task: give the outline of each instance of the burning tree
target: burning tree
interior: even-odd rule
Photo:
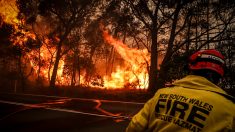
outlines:
[[[9,7],[12,13],[2,12],[3,22],[12,25],[14,30],[11,37],[11,44],[20,48],[20,63],[25,65],[24,68],[20,66],[23,72],[28,70],[24,76],[28,77],[32,75],[43,82],[48,81],[51,88],[57,85],[88,85],[92,87],[109,88],[134,88],[145,89],[149,86],[149,91],[153,92],[158,88],[162,87],[166,83],[183,76],[184,73],[183,66],[188,55],[193,51],[203,48],[214,48],[223,46],[221,40],[227,42],[225,33],[234,26],[234,2],[220,5],[219,1],[178,1],[168,0],[164,1],[160,0],[126,0],[122,1],[116,0],[93,1],[79,0],[18,0],[16,5],[14,0],[12,5],[2,6],[0,9],[4,10]]]
[[[52,73],[49,69],[48,74],[52,75],[47,79],[50,79],[50,87],[55,87],[56,80],[59,69],[64,69],[59,64],[65,62],[60,61],[63,57],[63,56],[71,51],[71,49],[76,49],[76,47],[79,42],[79,37],[81,33],[82,27],[84,27],[85,23],[89,17],[89,15],[93,12],[95,5],[98,2],[93,1],[89,1],[81,0],[83,1],[67,0],[63,1],[49,0],[51,1],[41,0],[29,1],[19,0],[18,2],[21,12],[26,16],[26,21],[33,24],[36,26],[39,22],[43,27],[44,31],[37,31],[39,38],[52,40],[54,44],[52,47],[55,47],[54,51],[49,53],[51,53],[51,59],[53,64]],[[33,9],[32,14],[28,14],[28,9]],[[56,59],[53,61],[53,57]],[[58,73],[61,74],[63,73]]]
[[[170,76],[174,76],[168,71],[173,71],[177,69],[173,63],[174,58],[181,54],[187,57],[192,51],[199,50],[203,48],[216,48],[217,42],[221,41],[220,36],[225,33],[229,25],[234,25],[234,2],[230,1],[220,4],[221,1],[180,1],[168,0],[164,1],[158,0],[131,0],[119,1],[113,0],[113,4],[119,4],[116,9],[113,6],[112,11],[121,14],[124,12],[127,14],[134,16],[133,21],[125,21],[130,23],[130,25],[135,25],[135,28],[147,33],[150,39],[151,44],[150,47],[151,59],[149,71],[149,90],[153,92],[158,88],[163,87],[166,82],[175,79]],[[164,55],[162,62],[158,62],[160,53],[163,53]],[[138,21],[142,24],[136,25],[136,21]],[[183,70],[183,66],[179,69],[181,73]],[[113,17],[122,17],[117,15]],[[139,36],[145,36],[140,33]],[[161,68],[157,68],[159,64]],[[142,38],[142,42],[144,41]],[[223,9],[228,8],[225,10]],[[185,57],[182,58],[186,59]],[[121,25],[123,24],[119,23]]]

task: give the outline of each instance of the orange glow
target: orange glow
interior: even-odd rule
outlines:
[[[14,0],[0,0],[0,16],[2,17],[4,22],[13,25],[15,32],[10,38],[13,44],[16,45],[23,47],[25,46],[25,44],[29,39],[36,40],[36,36],[33,32],[27,31],[21,27],[21,28],[18,26],[24,24],[24,20],[19,21],[17,18],[19,11],[16,5],[16,1]],[[25,57],[29,59],[31,67],[34,69],[35,73],[40,75],[43,79],[48,80],[49,80],[53,70],[53,64],[55,60],[54,58],[55,58],[56,51],[55,47],[48,47],[45,45],[49,45],[50,41],[49,39],[45,39],[43,45],[39,48],[41,49],[36,49],[32,50],[23,57],[24,58]],[[64,76],[63,75],[63,71],[64,63],[63,59],[61,59],[58,67],[56,84],[63,84],[64,86],[64,82],[68,82]],[[39,56],[40,56],[40,60],[42,64],[44,65],[40,66],[40,72],[39,69],[39,62],[34,60],[33,58],[39,58]],[[59,38],[56,37],[55,40],[59,42]],[[52,56],[51,52],[52,53],[54,54]],[[40,55],[39,54],[40,51]]]
[[[147,50],[148,49],[143,49],[129,48],[129,47],[118,40],[109,35],[107,31],[104,31],[103,34],[104,37],[107,42],[112,45],[125,61],[123,65],[117,67],[115,71],[110,75],[112,76],[105,76],[104,79],[104,86],[108,88],[123,88],[126,86],[130,85],[130,86],[134,84],[135,88],[146,89],[148,86],[148,73],[147,66],[150,61],[150,55]]]
[[[106,75],[102,76],[100,80],[104,81],[102,85],[97,86],[91,83],[89,84],[86,79],[86,71],[81,71],[80,82],[78,82],[78,73],[76,73],[76,85],[81,84],[88,85],[92,87],[95,87],[111,89],[124,88],[143,89],[147,89],[148,85],[148,66],[150,62],[150,56],[149,52],[145,49],[130,48],[125,44],[109,35],[107,31],[103,31],[103,37],[109,44],[113,46],[117,53],[122,57],[123,63],[119,65],[115,66],[113,71],[110,75]],[[54,36],[54,41],[51,40],[45,37],[41,40],[37,40],[37,36],[34,32],[30,32],[30,29],[25,29],[18,25],[24,25],[24,20],[18,21],[17,16],[19,11],[16,5],[15,0],[0,0],[0,14],[4,21],[5,22],[14,26],[15,32],[12,36],[11,40],[13,44],[18,46],[25,47],[25,45],[29,40],[33,40],[32,45],[39,43],[37,48],[32,49],[23,56],[29,60],[29,64],[34,70],[34,74],[33,81],[38,76],[44,80],[44,81],[49,82],[51,77],[55,61],[56,49],[55,43],[59,42],[60,40],[58,37]],[[56,85],[70,85],[72,76],[64,74],[66,61],[65,62],[65,57],[62,57],[59,62],[56,81]]]
[[[40,74],[40,78],[41,77],[46,80],[50,80],[49,79],[52,74],[53,68],[53,64],[55,60],[55,57],[56,51],[55,47],[51,47],[51,48],[46,47],[46,45],[43,45],[39,48],[41,49],[35,50],[33,50],[27,54],[27,57],[30,58],[30,63],[34,70],[37,74]],[[69,80],[63,75],[64,65],[65,63],[63,57],[59,62],[59,64],[57,73],[57,77],[56,84],[61,85],[69,85]],[[38,61],[34,61],[33,58],[39,58],[39,51],[37,51],[40,50],[40,59],[41,63],[43,63],[40,67],[40,72],[39,70],[39,66]],[[45,40],[45,43],[49,43],[50,42],[49,40]],[[50,54],[53,53],[55,54]],[[53,58],[52,60],[50,59]]]
[[[9,24],[14,24],[19,23],[19,19],[18,21],[17,16],[19,11],[16,5],[16,4],[15,0],[0,0],[0,14],[3,18],[4,21]]]

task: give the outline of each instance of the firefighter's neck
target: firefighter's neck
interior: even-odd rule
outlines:
[[[221,77],[217,74],[213,72],[206,70],[196,70],[198,71],[193,71],[189,74],[194,75],[196,75],[201,76],[205,78],[216,85],[218,85],[220,81]]]

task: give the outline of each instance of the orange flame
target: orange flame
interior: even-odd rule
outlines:
[[[40,74],[40,78],[41,77],[45,80],[49,80],[51,75],[52,75],[53,67],[53,62],[55,61],[55,57],[56,51],[55,47],[51,47],[51,48],[45,46],[51,42],[47,39],[46,39],[44,43],[48,43],[43,45],[42,45],[39,50],[41,51],[32,50],[28,55],[27,53],[28,58],[35,58],[39,58],[39,55],[40,57],[40,62],[43,63],[39,68],[39,62],[32,59],[30,61],[30,63],[34,70],[38,74]],[[63,74],[64,66],[65,63],[63,57],[59,62],[59,64],[57,72],[57,77],[56,84],[63,85],[69,85],[68,79],[65,78]],[[40,51],[40,55],[39,54]],[[51,59],[52,57],[52,61]],[[54,54],[51,54],[52,53]]]
[[[30,39],[36,40],[36,35],[33,33],[22,28],[19,28],[19,24],[20,25],[24,24],[24,20],[20,21],[17,18],[19,11],[16,4],[16,0],[0,0],[0,15],[5,23],[10,24],[14,26],[15,33],[11,36],[11,40],[14,45],[24,46],[25,43]],[[25,57],[29,58],[31,67],[33,68],[35,72],[40,72],[39,74],[44,78],[44,79],[49,80],[48,76],[52,74],[53,68],[49,68],[50,65],[53,64],[55,56],[54,56],[49,53],[53,51],[54,55],[55,55],[56,49],[52,47],[48,49],[45,45],[45,44],[40,47],[40,56],[39,54],[37,50],[33,50],[28,53]],[[57,84],[63,84],[64,81],[65,83],[65,79],[63,76],[63,72],[64,62],[62,59],[59,63],[58,72],[57,70],[58,76],[58,77],[56,81]],[[39,58],[39,55],[40,57],[41,62],[44,62],[44,66],[41,67],[39,71],[39,67],[38,62],[34,61],[33,58]],[[44,43],[48,44],[50,43],[50,39],[46,39]],[[22,35],[17,35],[17,34],[21,34]],[[51,58],[53,58],[52,60],[51,62]],[[58,40],[57,38],[54,39]],[[49,75],[47,74],[50,73]]]
[[[146,49],[142,49],[130,48],[125,44],[109,35],[107,31],[103,31],[103,36],[107,42],[115,48],[117,52],[121,56],[124,61],[122,65],[117,66],[114,71],[109,75],[103,76],[102,78],[104,85],[99,88],[110,88],[110,89],[130,87],[140,89],[146,89],[148,86],[148,64],[150,61],[150,55]],[[53,44],[48,38],[42,41],[42,46],[29,52],[25,57],[29,58],[31,67],[34,69],[35,73],[44,79],[49,81],[53,70],[53,65],[55,61],[56,50],[56,46],[47,46]],[[20,24],[24,24],[24,21],[18,21],[17,16],[19,11],[16,5],[15,0],[0,0],[0,14],[4,21],[5,22],[14,26],[15,30],[15,34],[19,33],[23,35],[18,36],[13,34],[11,39],[14,45],[18,45],[21,46],[25,43],[30,39],[36,40],[36,35],[33,33],[25,30],[19,27]],[[59,61],[59,65],[58,69],[57,74],[56,84],[61,85],[69,85],[71,81],[71,77],[64,74],[65,58],[63,58]],[[80,84],[87,84],[85,80],[85,76],[83,74],[80,78]],[[39,67],[39,61],[44,64]],[[93,87],[92,83],[89,85]],[[58,41],[58,38],[54,38]]]
[[[129,84],[133,84],[138,87],[135,88],[146,89],[148,86],[148,69],[147,71],[149,60],[150,62],[150,55],[147,50],[148,49],[142,49],[130,48],[125,45],[125,44],[109,35],[107,31],[104,31],[103,34],[104,37],[107,42],[112,45],[125,61],[124,65],[120,66],[117,67],[115,71],[110,75],[112,76],[105,76],[104,79],[104,86],[110,88],[123,88],[127,85]]]
[[[16,5],[16,1],[14,0],[0,0],[0,14],[3,18],[4,22],[8,23],[9,24],[15,24],[19,23],[19,19],[18,21],[17,16],[19,11]]]

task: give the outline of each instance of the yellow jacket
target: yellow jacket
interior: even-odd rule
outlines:
[[[205,78],[198,76],[193,75],[189,75],[184,78],[175,82],[172,87],[164,88],[157,91],[154,97],[149,100],[139,112],[133,118],[126,130],[127,132],[144,131],[171,132],[178,132],[176,131],[184,132],[191,131],[196,132],[203,131],[208,132],[235,131],[235,107],[234,102],[231,101],[235,98],[230,96],[220,88],[215,85],[209,81]]]

